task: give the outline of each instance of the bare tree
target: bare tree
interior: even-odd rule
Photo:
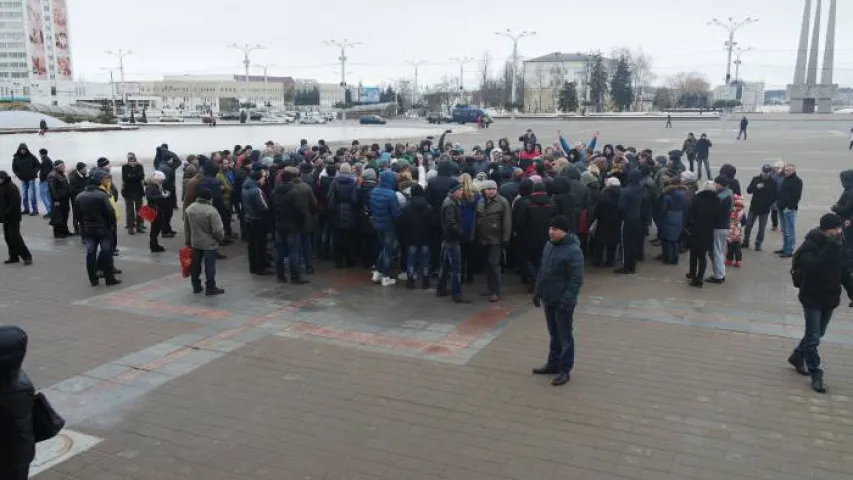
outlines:
[[[492,58],[490,53],[487,49],[483,54],[479,62],[480,86],[481,89],[485,89],[489,81],[490,77],[490,73]]]

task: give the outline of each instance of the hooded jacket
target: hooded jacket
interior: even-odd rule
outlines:
[[[431,237],[431,230],[436,227],[436,222],[435,211],[423,195],[415,195],[410,198],[407,204],[402,210],[400,221],[401,244],[405,245],[414,246],[427,245]]]
[[[255,180],[250,178],[245,181],[243,186],[242,197],[243,210],[245,219],[255,221],[263,220],[265,214],[269,209],[267,202],[259,185]],[[219,185],[218,181],[214,176],[213,180]]]
[[[749,212],[757,214],[766,214],[770,212],[771,207],[776,201],[778,197],[779,191],[775,183],[769,174],[766,178],[761,175],[758,175],[752,178],[747,188],[747,193],[752,195],[749,208]]]
[[[12,165],[13,172],[18,179],[22,181],[31,181],[37,179],[38,177],[41,166],[37,157],[32,154],[25,143],[21,143],[13,156]],[[25,150],[24,154],[19,153],[21,150]]]
[[[570,193],[573,199],[573,209],[574,207],[573,217],[579,221],[580,219],[581,212],[591,206],[591,198],[588,187],[581,181],[581,172],[576,168],[570,166],[565,169],[568,170],[567,176],[570,184]]]
[[[456,186],[459,182],[456,178],[452,176],[453,166],[449,161],[440,161],[437,167],[437,176],[428,181],[426,189],[426,198],[436,211],[441,209],[443,203],[452,187]]]
[[[27,348],[27,335],[21,328],[14,326],[0,326],[0,466],[14,465],[19,466],[29,465],[35,457],[35,440],[32,418],[34,387],[22,368]]]
[[[331,214],[332,222],[336,229],[341,230],[352,230],[357,226],[358,222],[356,209],[358,188],[355,176],[350,173],[338,173],[334,178],[329,188],[329,194],[328,207]]]
[[[619,202],[621,187],[617,186],[610,186],[604,188],[599,196],[590,220],[597,223],[595,234],[595,241],[603,245],[614,245],[619,243],[621,236],[621,218],[619,210]]]
[[[556,215],[556,206],[543,190],[532,194],[520,200],[514,211],[513,220],[513,226],[521,241],[521,245],[524,250],[540,253],[548,239],[548,234],[551,218]]]
[[[720,175],[726,177],[729,181],[728,188],[736,195],[742,196],[741,190],[741,186],[738,180],[735,178],[737,170],[733,165],[727,163],[721,166],[719,172]]]
[[[563,306],[567,307],[576,305],[577,301],[584,279],[584,259],[578,238],[569,231],[562,240],[556,241],[548,241],[543,250],[541,264],[535,288],[535,293],[546,306]]]
[[[682,233],[684,220],[684,211],[687,207],[686,194],[686,188],[682,186],[674,186],[666,187],[663,192],[663,197],[660,215],[660,238],[665,241],[678,242]]]
[[[845,170],[840,173],[840,178],[843,189],[843,191],[837,203],[832,207],[832,211],[840,216],[844,220],[850,220],[853,216],[853,170]]]
[[[378,232],[386,232],[394,228],[393,222],[401,215],[401,208],[394,189],[396,182],[396,175],[393,171],[387,170],[381,173],[379,177],[379,186],[371,191],[370,196],[370,210],[374,223],[375,227]]]
[[[802,282],[799,291],[798,298],[804,308],[827,310],[835,309],[839,304],[842,286],[841,282],[843,267],[841,260],[841,243],[839,239],[829,237],[818,229],[814,229],[807,234],[805,240],[795,254],[796,262],[802,273]]]
[[[643,173],[636,169],[627,172],[626,179],[627,185],[621,189],[618,204],[620,213],[624,222],[634,224],[643,222],[643,212],[647,209],[646,194],[646,188],[640,183],[643,177]]]
[[[691,249],[698,250],[713,250],[714,232],[716,219],[720,216],[722,209],[720,200],[716,192],[704,190],[697,193],[691,203],[688,215],[686,228],[690,232],[689,239],[689,245]]]

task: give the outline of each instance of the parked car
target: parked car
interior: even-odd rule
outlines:
[[[378,124],[383,125],[387,123],[385,119],[377,115],[367,115],[359,118],[359,123],[364,125],[371,124]]]
[[[219,115],[220,120],[233,121],[239,121],[240,119],[240,112],[224,112]]]
[[[468,106],[460,106],[453,109],[452,114],[452,122],[463,124],[468,123],[476,123],[478,117],[482,117],[485,123],[489,124],[494,121],[481,109],[475,108]]]
[[[439,124],[449,122],[451,121],[451,118],[444,114],[437,112],[432,112],[427,115],[427,119],[428,123],[433,124]]]
[[[313,125],[318,125],[325,124],[326,120],[320,117],[311,116],[307,116],[301,118],[299,122],[300,124]]]

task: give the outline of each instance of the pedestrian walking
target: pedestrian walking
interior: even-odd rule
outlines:
[[[33,415],[35,388],[26,373],[21,369],[27,350],[27,335],[21,328],[14,326],[0,326],[0,427],[0,478],[7,480],[26,480],[29,475],[29,467],[35,456],[35,437]]]
[[[806,333],[787,360],[800,375],[811,376],[811,388],[818,393],[826,393],[827,390],[818,349],[821,339],[825,334],[834,310],[840,304],[842,270],[841,257],[841,237],[843,222],[838,215],[829,213],[820,218],[819,228],[810,231],[792,259],[791,273],[794,286],[799,288],[798,298],[803,308]]]
[[[665,128],[672,128],[671,114],[668,113],[666,119],[666,123]]]
[[[739,133],[736,140],[740,140],[742,135],[743,136],[743,140],[747,140],[747,130],[749,122],[746,116],[743,116],[741,120],[740,119],[740,124]]]
[[[534,375],[556,375],[551,384],[557,386],[563,385],[569,381],[574,362],[575,349],[573,331],[573,315],[584,278],[584,257],[577,236],[571,232],[571,221],[567,216],[559,215],[551,218],[549,232],[549,242],[545,245],[534,292],[533,302],[535,307],[544,307],[547,327],[550,338],[549,352],[546,364],[533,370]]]
[[[20,226],[22,218],[21,206],[21,193],[6,171],[0,171],[0,221],[3,225],[3,231],[4,239],[8,249],[8,258],[3,264],[15,264],[23,260],[24,265],[32,265],[32,256],[25,243],[20,231]]]
[[[697,178],[700,182],[702,179],[702,168],[704,164],[706,175],[706,179],[712,180],[709,161],[710,149],[712,147],[712,143],[705,133],[702,133],[696,143],[694,149],[696,155],[697,165]]]
[[[212,204],[212,194],[208,189],[202,188],[198,193],[195,201],[185,210],[185,229],[190,231],[190,246],[192,250],[192,260],[190,270],[193,293],[198,294],[204,291],[207,296],[223,295],[226,291],[216,286],[216,270],[217,252],[219,245],[225,238],[224,228],[220,213]],[[205,289],[202,288],[200,277],[203,264],[205,276]]]

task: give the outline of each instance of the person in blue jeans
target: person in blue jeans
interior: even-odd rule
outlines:
[[[783,168],[784,176],[781,181],[777,203],[777,208],[779,212],[779,219],[783,234],[783,245],[781,249],[774,252],[782,258],[789,258],[793,256],[794,250],[796,243],[796,218],[798,209],[798,205],[801,199],[803,186],[803,182],[797,175],[795,165],[789,163]]]
[[[24,215],[38,216],[38,199],[36,182],[40,171],[41,165],[38,159],[29,150],[25,143],[21,143],[12,160],[12,169],[14,174],[22,183],[21,192],[22,196],[23,212]]]
[[[46,149],[43,148],[39,150],[40,164],[39,177],[39,195],[45,210],[45,218],[50,218],[52,208],[54,201],[51,195],[48,183],[48,178],[51,172],[54,168],[54,161],[50,158]]]
[[[463,196],[463,189],[461,184],[457,184],[451,187],[442,205],[440,216],[442,231],[440,270],[436,296],[443,297],[448,295],[447,286],[450,281],[452,298],[455,303],[468,305],[471,301],[462,297],[462,272],[461,243],[465,235],[462,225],[461,203]]]
[[[556,375],[552,381],[552,385],[557,386],[563,385],[570,380],[570,374],[574,364],[573,315],[584,277],[584,259],[579,240],[571,231],[572,222],[567,216],[559,215],[551,218],[549,230],[549,241],[543,249],[542,260],[535,286],[533,304],[537,307],[544,306],[547,326],[550,338],[549,352],[546,364],[533,370],[534,375]]]
[[[376,263],[376,269],[372,278],[375,283],[381,282],[382,286],[391,286],[397,283],[391,271],[393,258],[397,249],[398,242],[394,222],[400,217],[402,210],[395,189],[398,176],[391,170],[386,170],[379,175],[379,185],[370,194],[369,202],[371,215],[377,232],[381,247]]]
[[[787,360],[799,374],[811,377],[811,388],[818,393],[826,393],[827,390],[818,349],[821,339],[825,334],[834,310],[839,305],[842,288],[842,275],[844,270],[841,259],[841,240],[843,221],[838,215],[830,213],[821,217],[819,227],[808,233],[805,240],[794,257],[791,270],[796,286],[798,280],[799,290],[798,298],[803,308],[805,328],[804,336]]]
[[[296,285],[303,285],[311,282],[301,277],[303,258],[306,263],[311,262],[310,257],[302,257],[306,247],[310,249],[311,239],[311,234],[307,232],[313,219],[313,211],[307,197],[301,193],[294,182],[294,176],[299,174],[289,169],[285,169],[280,174],[279,181],[272,194],[272,208],[276,232],[276,254],[275,268],[278,281],[283,283],[288,281],[285,270],[284,259],[288,258],[290,270],[290,283]]]
[[[430,289],[429,271],[430,263],[430,253],[429,244],[431,231],[436,225],[434,210],[426,198],[424,188],[417,183],[411,186],[409,201],[402,210],[400,221],[400,230],[403,242],[406,246],[407,254],[407,261],[406,265],[407,281],[406,287],[410,289],[415,288],[415,276],[420,277],[422,289]]]

